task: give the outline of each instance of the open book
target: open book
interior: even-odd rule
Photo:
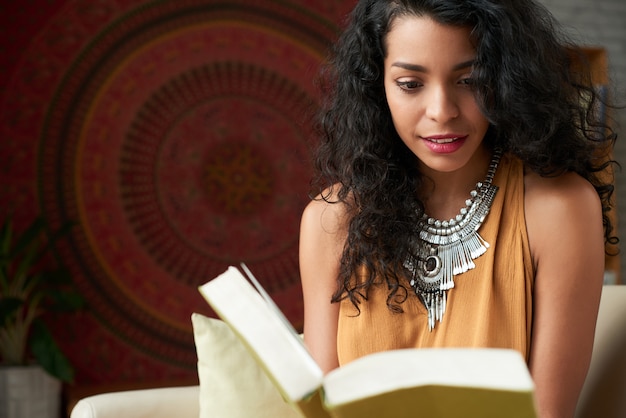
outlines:
[[[398,418],[424,417],[429,418],[475,417],[486,418],[535,418],[533,383],[524,360],[517,351],[505,349],[403,349],[372,354],[353,361],[325,375],[307,350],[298,334],[246,267],[242,265],[250,281],[235,267],[229,267],[227,271],[200,287],[199,290],[217,314],[231,327],[282,394],[283,398],[308,418],[330,417],[335,418],[389,417]]]

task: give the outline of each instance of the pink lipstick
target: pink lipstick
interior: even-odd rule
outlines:
[[[468,135],[449,133],[451,134],[441,134],[421,137],[424,141],[425,145],[433,152],[438,153],[452,153],[456,151],[461,148],[468,136]]]

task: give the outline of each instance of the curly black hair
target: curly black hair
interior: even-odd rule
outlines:
[[[609,213],[613,191],[610,154],[616,135],[602,120],[590,70],[578,48],[564,36],[553,16],[541,5],[532,0],[360,0],[352,11],[348,25],[331,51],[331,55],[321,74],[324,101],[319,121],[320,141],[315,158],[316,176],[313,193],[328,201],[345,203],[351,215],[347,240],[342,258],[337,290],[333,297],[335,302],[347,297],[357,305],[361,298],[367,298],[367,290],[377,278],[385,280],[390,291],[387,303],[391,310],[402,311],[398,305],[409,295],[401,279],[406,273],[403,267],[407,249],[425,207],[416,194],[424,180],[417,169],[416,158],[399,138],[394,128],[384,90],[385,40],[394,19],[403,16],[427,16],[442,24],[469,27],[477,54],[472,73],[477,101],[490,124],[485,141],[488,146],[498,148],[521,159],[528,168],[543,176],[556,176],[565,172],[577,172],[594,186],[602,202],[605,241],[612,244],[617,243]],[[367,271],[366,277],[354,281],[356,271]]]

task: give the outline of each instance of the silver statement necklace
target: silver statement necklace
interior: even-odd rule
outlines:
[[[476,267],[473,261],[486,252],[490,245],[477,233],[489,212],[498,187],[492,184],[502,152],[495,150],[485,180],[476,184],[476,188],[470,192],[470,198],[466,201],[466,205],[454,219],[442,221],[431,218],[424,214],[418,225],[419,233],[419,242],[413,245],[414,253],[409,255],[404,264],[411,274],[410,285],[427,309],[429,330],[433,330],[437,322],[441,322],[446,309],[447,291],[454,287],[454,277]]]

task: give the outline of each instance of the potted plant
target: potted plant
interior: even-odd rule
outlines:
[[[60,383],[73,381],[73,367],[60,349],[42,318],[45,313],[75,310],[83,306],[83,299],[72,286],[71,276],[65,268],[59,267],[51,255],[54,243],[69,230],[69,225],[53,233],[49,232],[45,221],[39,216],[24,231],[16,235],[11,218],[6,219],[0,228],[0,408],[8,408],[2,416],[19,417],[24,416],[57,417],[60,409]],[[30,386],[24,380],[33,379],[35,387]],[[46,392],[52,396],[49,401],[45,399]]]

